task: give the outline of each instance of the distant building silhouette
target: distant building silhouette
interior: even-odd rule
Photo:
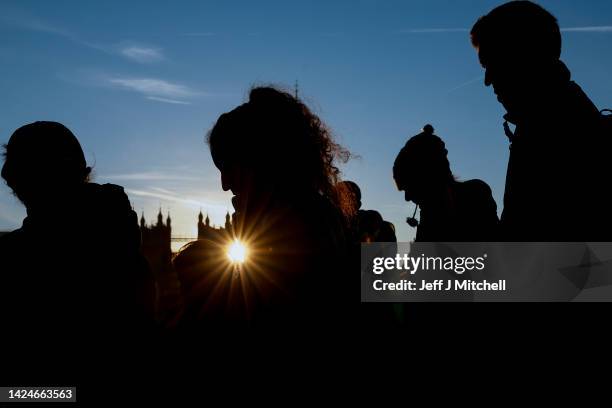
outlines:
[[[180,284],[176,272],[172,266],[172,221],[169,212],[165,220],[160,207],[156,223],[148,225],[143,213],[140,219],[140,228],[142,240],[142,253],[147,260],[154,275],[157,283],[159,298],[159,318],[162,322],[170,324],[176,316],[181,307],[180,300]],[[206,239],[216,241],[230,236],[232,228],[231,216],[228,211],[225,217],[225,227],[217,227],[211,224],[207,214],[206,219],[200,210],[197,223],[198,233],[197,240]],[[189,241],[184,238],[179,238],[180,241]]]
[[[231,215],[227,211],[225,218],[225,223],[224,227],[215,227],[213,224],[211,227],[210,220],[207,213],[205,220],[201,211],[199,212],[198,219],[198,240],[204,239],[208,239],[215,240],[221,237],[228,237],[231,235],[232,227]]]
[[[173,269],[171,261],[172,257],[171,242],[171,220],[169,212],[166,218],[166,222],[164,223],[161,207],[157,216],[157,222],[148,227],[143,213],[140,219],[140,228],[142,240],[142,252],[148,263],[154,275],[157,284],[159,300],[158,319],[163,322],[170,321],[180,308],[180,288],[176,274]]]
[[[157,222],[148,226],[143,213],[140,219],[140,227],[142,239],[142,249],[143,253],[151,265],[154,272],[163,272],[165,269],[164,265],[168,264],[172,257],[172,249],[171,245],[172,237],[171,218],[169,212],[165,221],[160,207],[157,217]],[[221,237],[226,237],[231,235],[232,228],[232,218],[228,211],[226,214],[224,227],[218,227],[211,224],[209,216],[204,217],[201,210],[198,215],[197,232],[198,230],[197,239],[217,239]]]
[[[169,212],[164,224],[161,207],[157,216],[157,221],[154,225],[147,226],[143,213],[140,220],[140,226],[142,241],[142,250],[144,255],[151,265],[153,272],[157,275],[165,270],[165,266],[170,264],[172,252],[171,249],[171,220]]]

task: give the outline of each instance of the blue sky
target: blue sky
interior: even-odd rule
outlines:
[[[375,209],[396,225],[399,240],[411,240],[415,232],[403,221],[414,209],[395,188],[391,175],[392,162],[407,138],[419,132],[425,123],[431,123],[446,142],[453,171],[461,179],[481,178],[490,184],[501,212],[508,147],[502,128],[503,112],[491,91],[482,84],[483,74],[466,32],[477,18],[501,2],[495,1],[260,1],[256,2],[198,1],[109,1],[105,2],[0,0],[0,142],[4,144],[17,127],[36,120],[55,120],[66,124],[80,139],[97,181],[124,185],[136,210],[152,221],[160,206],[171,211],[176,235],[193,236],[199,207],[210,214],[213,223],[221,224],[226,210],[231,210],[230,195],[221,190],[219,173],[213,164],[203,138],[220,114],[243,102],[251,85],[273,83],[291,88],[298,79],[302,97],[334,131],[340,141],[360,157],[343,168],[345,178],[354,180],[362,187],[364,208]],[[541,1],[559,20],[564,32],[563,57],[577,81],[600,108],[612,106],[612,1]],[[0,187],[0,231],[18,227],[26,212],[3,183]]]

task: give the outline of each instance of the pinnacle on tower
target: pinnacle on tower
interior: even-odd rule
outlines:
[[[229,211],[227,211],[225,219],[225,228],[226,230],[230,230],[231,228],[231,215],[230,217]]]
[[[160,205],[159,211],[157,217],[157,225],[161,226],[162,224],[163,226],[163,218],[161,206]]]

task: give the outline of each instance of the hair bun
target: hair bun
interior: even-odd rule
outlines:
[[[432,125],[428,124],[426,124],[423,128],[423,133],[427,134],[428,135],[433,135],[434,129]]]

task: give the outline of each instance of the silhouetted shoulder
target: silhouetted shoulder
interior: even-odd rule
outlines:
[[[123,218],[127,216],[134,218],[134,222],[137,223],[137,219],[136,215],[133,211],[128,197],[122,187],[114,184],[103,184],[89,183],[84,186],[85,190],[85,201],[92,203],[100,214],[100,216],[118,217]]]
[[[124,190],[125,189],[121,186],[109,183],[107,183],[99,186],[101,189],[110,194],[121,195],[126,196]]]
[[[462,200],[465,204],[471,208],[472,212],[478,212],[483,211],[496,214],[497,209],[497,205],[493,198],[492,191],[489,185],[485,182],[479,179],[472,179],[459,183]]]
[[[19,238],[21,231],[22,230],[18,229],[0,236],[0,248],[2,248],[12,242]]]
[[[98,198],[112,202],[129,206],[129,200],[125,192],[123,187],[113,184],[108,183],[102,185],[93,183],[89,183],[87,186],[90,190],[92,194],[97,194]]]
[[[0,258],[4,264],[5,268],[10,269],[8,264],[14,260],[17,261],[19,251],[23,250],[28,240],[27,235],[23,228],[19,228],[4,235],[0,236]]]
[[[471,193],[485,196],[486,195],[492,195],[492,191],[490,187],[487,183],[482,180],[478,179],[471,179],[461,183],[462,187],[468,192]]]
[[[307,245],[314,248],[318,251],[328,251],[346,247],[348,238],[345,235],[342,216],[338,209],[327,200],[318,195],[314,195],[311,197],[307,197],[295,207],[298,211],[298,217],[303,220],[308,230],[309,241],[312,241]]]
[[[485,182],[478,179],[474,179],[459,183],[458,196],[460,202],[458,206],[464,219],[465,224],[462,228],[466,229],[466,240],[477,242],[483,242],[494,241],[498,239],[498,234],[497,230],[499,220],[497,214],[497,205],[493,197],[491,187]]]
[[[128,197],[122,187],[114,184],[103,184],[89,183],[84,186],[83,203],[89,210],[92,216],[96,217],[100,224],[98,236],[103,240],[104,234],[112,234],[115,245],[125,248],[130,248],[135,249],[140,247],[141,239],[137,216],[133,210]]]

